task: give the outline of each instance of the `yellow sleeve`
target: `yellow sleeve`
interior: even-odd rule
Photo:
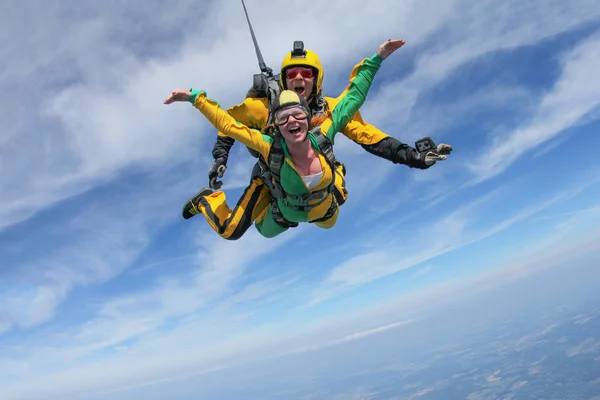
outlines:
[[[359,111],[353,117],[341,131],[341,133],[350,139],[360,144],[367,145],[376,144],[389,136],[374,126],[363,121]]]
[[[205,92],[201,91],[197,96],[193,104],[209,121],[218,131],[229,137],[230,137],[259,152],[266,158],[268,156],[271,145],[271,141],[269,137],[262,134],[258,129],[252,129],[246,125],[235,120],[236,119],[221,108],[217,102],[211,99],[207,98]]]
[[[345,136],[358,143],[367,145],[371,144],[375,144],[388,137],[389,136],[374,126],[365,122],[362,117],[359,111],[357,111],[352,118],[340,132]],[[337,98],[332,98],[326,97],[325,99],[329,106],[329,109],[333,109],[344,93]],[[357,66],[353,72],[354,76]]]
[[[246,98],[243,102],[227,109],[227,113],[233,117],[237,121],[253,129],[256,129],[263,133],[268,117],[268,100],[265,98]],[[219,130],[218,135],[223,137],[228,136]]]

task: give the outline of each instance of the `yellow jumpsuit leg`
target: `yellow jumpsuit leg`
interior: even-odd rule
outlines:
[[[318,222],[314,222],[314,224],[320,228],[325,229],[329,229],[333,227],[336,224],[339,213],[339,208],[336,208],[336,209],[333,215],[329,218],[323,221]]]
[[[199,202],[198,208],[204,216],[211,227],[222,237],[229,240],[237,240],[242,236],[263,211],[267,209],[270,203],[270,192],[260,177],[254,177],[249,185],[244,191],[233,210],[226,204],[226,196],[224,192],[220,191],[215,192],[208,196],[202,197]]]
[[[215,192],[208,196],[202,197],[199,202],[198,208],[209,224],[221,237],[231,240],[238,240],[254,222],[260,233],[266,237],[273,237],[288,230],[275,223],[270,214],[271,193],[260,177],[253,177],[250,184],[245,190],[232,211],[226,203],[226,196],[224,192],[220,191]],[[338,162],[336,166],[334,189],[334,200],[337,204],[334,214],[325,220],[312,222],[317,226],[323,229],[330,229],[336,224],[339,213],[339,207],[346,201],[348,194],[345,184],[345,168],[343,164]],[[271,227],[277,225],[275,231],[271,233],[271,229],[266,229],[269,233],[262,229],[265,223]]]

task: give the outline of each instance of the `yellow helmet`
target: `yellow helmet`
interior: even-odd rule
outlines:
[[[287,89],[285,74],[286,69],[296,66],[307,66],[313,69],[317,77],[313,88],[313,92],[309,98],[314,95],[319,93],[321,90],[324,73],[320,59],[314,52],[304,49],[304,45],[302,41],[295,41],[293,50],[285,56],[281,64],[280,79],[280,83],[283,89]]]

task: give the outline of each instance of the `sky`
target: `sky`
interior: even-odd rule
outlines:
[[[595,151],[600,145],[600,44],[600,10],[594,0],[548,1],[541,7],[517,1],[466,0],[372,1],[337,0],[311,8],[302,2],[245,1],[266,63],[276,70],[296,39],[320,56],[325,69],[324,92],[334,98],[345,88],[351,68],[389,38],[405,39],[406,45],[384,61],[361,112],[366,121],[407,144],[426,136],[455,147],[449,158],[423,171],[379,159],[339,134],[334,152],[346,164],[349,197],[334,228],[325,231],[307,223],[274,239],[263,239],[252,226],[238,242],[221,239],[201,217],[183,220],[180,211],[186,200],[206,185],[216,131],[190,104],[163,105],[163,100],[174,88],[202,88],[225,108],[241,102],[259,68],[240,2],[198,1],[146,2],[143,9],[131,2],[29,1],[0,3],[0,163],[0,399],[79,398],[106,390],[127,397],[126,388],[136,387],[142,397],[150,395],[160,379],[169,391],[181,387],[176,378],[295,351],[317,352],[325,345],[407,326],[452,300],[467,299],[498,286],[597,259],[600,240],[600,159]],[[234,145],[222,186],[232,206],[248,183],[253,161],[242,144]],[[589,275],[581,274],[581,283],[589,283]]]

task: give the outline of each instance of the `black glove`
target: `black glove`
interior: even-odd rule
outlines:
[[[211,167],[209,171],[209,185],[212,189],[216,190],[220,189],[223,183],[222,181],[217,181],[217,178],[222,178],[225,172],[226,168],[226,164],[227,160],[225,158],[219,157],[214,162]]]

